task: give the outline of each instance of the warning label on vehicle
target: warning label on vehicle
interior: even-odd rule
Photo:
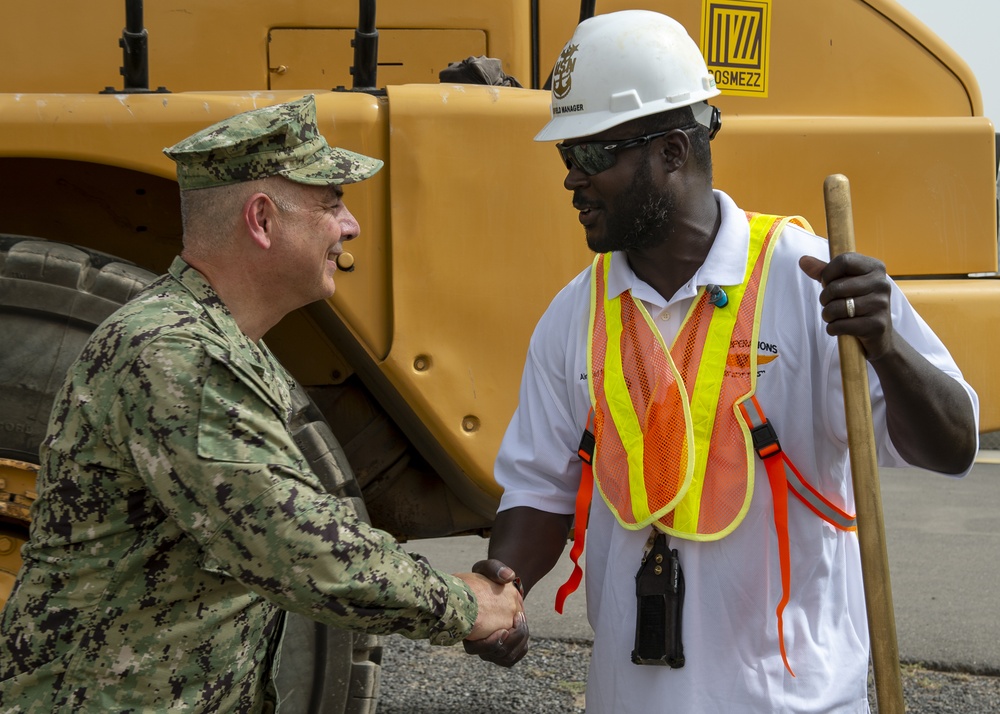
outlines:
[[[703,0],[701,30],[701,45],[709,71],[713,73],[718,87],[724,94],[748,96],[768,97],[771,8],[772,0]]]

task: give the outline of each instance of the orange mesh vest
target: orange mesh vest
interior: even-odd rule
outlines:
[[[804,219],[748,213],[750,242],[743,284],[726,288],[729,304],[721,310],[711,305],[704,291],[696,298],[672,347],[668,350],[646,309],[628,293],[610,298],[605,294],[611,254],[596,256],[592,272],[592,298],[588,355],[592,409],[579,454],[585,466],[576,505],[575,541],[570,554],[575,566],[570,578],[557,592],[556,610],[562,612],[564,599],[577,588],[583,575],[578,563],[583,547],[592,483],[596,482],[603,498],[624,528],[635,530],[652,525],[674,536],[706,542],[724,537],[738,526],[748,510],[754,483],[753,451],[761,457],[767,471],[773,499],[783,593],[776,610],[780,648],[785,666],[791,671],[784,645],[782,614],[788,598],[791,573],[787,521],[787,496],[789,492],[822,519],[841,530],[856,530],[855,518],[824,498],[801,476],[782,449],[755,396],[758,334],[763,291],[775,240],[789,220],[809,230]]]
[[[756,382],[758,327],[764,285],[775,236],[789,219],[806,226],[803,220],[750,214],[750,244],[743,284],[725,287],[729,304],[721,310],[710,304],[704,291],[696,298],[672,346],[668,351],[644,306],[629,293],[609,298],[605,290],[611,255],[597,255],[592,273],[591,339],[588,350],[591,398],[594,410],[594,477],[601,494],[623,527],[636,530],[652,524],[671,535],[705,541],[724,537],[740,523],[748,509],[753,483],[753,446],[747,426],[739,416],[739,404],[753,394]]]

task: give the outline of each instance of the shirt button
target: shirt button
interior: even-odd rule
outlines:
[[[660,320],[664,321],[668,321],[671,319],[671,315],[670,311],[665,309],[665,310],[660,313],[659,318]]]

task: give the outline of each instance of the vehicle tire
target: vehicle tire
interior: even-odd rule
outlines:
[[[377,706],[383,640],[377,636],[331,628],[299,615],[289,614],[276,682],[282,712],[310,714],[374,714]],[[302,387],[296,384],[292,392],[293,412],[291,423],[293,438],[327,491],[348,500],[361,519],[370,522],[360,489],[344,452],[321,412]]]
[[[67,370],[80,352],[89,336],[101,322],[154,278],[154,274],[100,253],[84,251],[69,245],[17,236],[0,235],[0,346],[0,405],[0,456],[37,464],[39,443],[44,436],[55,394],[60,389]]]
[[[0,234],[0,369],[0,604],[7,598],[20,562],[19,551],[28,534],[27,506],[34,497],[34,475],[39,459],[37,455],[56,393],[61,387],[65,374],[92,332],[102,321],[156,277],[153,273],[100,252],[35,238]],[[276,681],[283,712],[298,714],[373,714],[377,701],[382,642],[374,636],[338,630],[290,613],[286,620],[286,629]],[[360,492],[344,453],[323,417],[302,388],[295,385],[294,398],[293,436],[322,482],[333,493],[349,498],[360,516],[368,518]]]
[[[44,434],[56,392],[60,389],[66,372],[97,325],[154,278],[153,274],[103,254],[86,252],[68,245],[24,237],[0,234],[0,413],[0,606],[8,597],[21,564],[20,549],[28,537],[29,509],[34,498],[39,446]]]

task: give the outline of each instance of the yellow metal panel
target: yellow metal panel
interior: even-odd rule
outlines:
[[[723,96],[718,103],[728,114],[863,115],[917,116],[982,113],[979,87],[969,67],[946,45],[893,0],[773,0],[772,5],[771,48],[767,98]],[[285,32],[289,28],[350,31],[357,25],[358,3],[315,0],[246,0],[162,1],[145,4],[145,23],[149,32],[150,84],[174,91],[263,90],[269,86],[268,32]],[[125,9],[116,3],[84,3],[77,0],[48,0],[44,3],[8,2],[0,29],[0,92],[96,92],[107,86],[121,87],[119,42]],[[502,59],[504,70],[528,85],[531,77],[529,4],[523,0],[470,3],[463,0],[379,0],[376,25],[382,35],[404,30],[481,31],[486,35],[486,54]],[[574,0],[548,0],[540,3],[541,53],[539,68],[543,82],[579,17],[579,3]],[[694,38],[700,38],[702,7],[711,0],[651,0],[641,5],[676,17]],[[602,13],[636,6],[626,0],[603,0],[597,6]],[[312,88],[329,89],[338,83],[321,81]],[[404,52],[423,51],[419,45]],[[341,74],[348,64],[335,68]]]
[[[208,125],[238,112],[297,98],[302,92],[233,93],[150,95],[0,95],[0,111],[6,131],[0,133],[0,157],[53,158],[119,167],[169,179],[175,178],[174,164],[162,154],[162,149]],[[337,275],[337,292],[331,301],[369,351],[380,358],[388,352],[390,309],[388,294],[389,236],[387,208],[388,171],[381,172],[369,180],[346,188],[345,201],[362,226],[361,237],[347,245],[356,259],[356,271]],[[319,127],[330,143],[380,158],[388,158],[384,100],[361,93],[319,92],[316,97]],[[324,362],[318,373],[325,374],[333,368]],[[116,211],[116,205],[103,205],[103,210]],[[68,234],[61,239],[74,240]]]
[[[143,7],[149,47],[149,81],[153,88],[162,85],[171,91],[262,90],[269,88],[268,33],[286,28],[350,30],[357,26],[359,7],[357,0],[158,0]],[[47,0],[43,2],[6,2],[0,29],[0,92],[97,92],[108,86],[122,88],[122,51],[117,44],[125,21],[124,2],[89,3],[78,0]],[[488,3],[471,3],[466,0],[379,0],[375,24],[382,37],[395,30],[450,30],[483,32],[488,40],[484,53],[502,59],[504,71],[519,77],[529,76],[530,50],[528,3],[521,0],[492,0]],[[312,85],[294,84],[295,88],[329,89],[344,82],[322,82]],[[407,60],[421,51],[426,38],[414,36],[418,46],[405,48]],[[346,72],[349,63],[337,67],[338,73]],[[466,58],[467,54],[448,58],[452,62]],[[571,7],[571,0],[558,0]]]
[[[981,403],[980,429],[982,433],[1000,430],[1000,400],[995,398],[1000,391],[1000,372],[997,368],[996,355],[1000,354],[1000,331],[996,330],[1000,322],[1000,279],[978,279],[957,281],[901,281],[900,285],[909,300],[949,349],[967,380],[977,392]]]
[[[530,331],[555,292],[590,261],[563,182],[565,171],[549,145],[531,141],[548,114],[544,93],[489,88],[426,86],[390,87],[391,122],[394,324],[392,349],[382,368],[458,462],[490,494],[495,488],[489,478],[496,449],[516,401],[517,383]],[[749,209],[778,213],[802,213],[823,233],[822,181],[829,173],[842,172],[851,177],[859,248],[885,259],[893,273],[964,273],[997,268],[992,126],[982,118],[949,119],[883,118],[879,119],[733,117],[715,144],[716,183]],[[955,140],[945,148],[931,139],[944,133]],[[516,190],[530,176],[531,191]]]
[[[345,187],[345,203],[358,220],[361,230],[360,236],[345,245],[355,259],[355,269],[351,272],[338,272],[336,280],[337,290],[330,302],[368,351],[378,359],[388,353],[390,342],[391,312],[390,291],[391,227],[388,216],[390,168],[385,168],[371,179]],[[317,93],[317,112],[320,128],[330,143],[381,159],[389,166],[387,102],[361,93]]]
[[[804,215],[819,233],[826,232],[822,185],[827,175],[845,173],[851,183],[858,250],[881,258],[893,275],[937,275],[996,271],[997,267],[996,180],[993,125],[984,118],[821,118],[731,117],[713,144],[716,185],[734,197],[741,206],[762,212]]]
[[[132,169],[168,178],[175,177],[174,163],[163,155],[162,150],[197,130],[236,113],[300,97],[303,93],[299,92],[219,92],[215,93],[102,95],[78,94],[0,94],[0,111],[6,131],[0,133],[0,156],[29,156],[87,161]],[[317,97],[317,107],[326,107],[324,96],[338,96],[338,111],[348,114],[374,110],[377,100],[367,95],[319,93]],[[321,128],[337,143],[332,109],[320,116]],[[376,138],[366,136],[362,146],[349,147],[359,151],[365,151]]]
[[[565,171],[551,145],[531,141],[547,114],[547,93],[513,89],[439,85],[390,87],[392,174],[391,178],[393,241],[392,272],[395,322],[392,349],[382,368],[462,467],[489,495],[499,495],[492,478],[492,465],[500,440],[516,405],[519,379],[531,330],[555,293],[591,260],[563,181]],[[522,190],[529,180],[531,191]]]
[[[125,223],[124,241],[142,203],[115,201],[115,189],[131,185],[122,176],[90,191],[85,180],[100,181],[107,171],[86,172],[90,164],[172,179],[175,170],[160,150],[198,129],[238,111],[298,97],[302,91],[267,91],[270,76],[290,81],[302,63],[313,67],[295,83],[317,83],[321,127],[330,142],[390,161],[378,177],[347,189],[346,201],[362,225],[362,237],[350,246],[358,269],[338,276],[334,308],[408,401],[486,495],[495,496],[491,462],[517,398],[517,382],[531,328],[555,292],[590,261],[552,146],[530,141],[549,115],[546,93],[433,84],[390,88],[392,129],[387,101],[364,95],[321,91],[349,80],[327,80],[327,73],[345,70],[350,61],[324,59],[325,43],[311,39],[335,30],[352,35],[358,4],[323,0],[203,0],[161,0],[146,5],[151,86],[165,85],[176,94],[116,96],[64,94],[120,86],[122,6],[51,0],[45,3],[10,3],[0,28],[0,93],[0,156],[73,161],[70,185],[62,174],[45,182],[43,165],[26,172],[39,184],[76,192],[89,226]],[[823,231],[822,181],[829,172],[846,173],[853,184],[859,248],[884,258],[895,275],[996,270],[993,126],[983,118],[979,88],[965,62],[892,0],[772,0],[767,96],[720,96],[726,126],[715,144],[716,183],[749,209],[802,213]],[[381,62],[396,61],[395,52],[430,68],[428,35],[472,37],[526,85],[530,79],[529,2],[516,0],[470,3],[464,0],[380,0],[376,22],[383,40]],[[992,396],[981,350],[992,348],[964,302],[955,322],[930,292],[921,298],[985,397]],[[540,2],[543,80],[578,18],[577,0]],[[642,5],[675,16],[696,39],[707,0],[653,0]],[[276,32],[275,48],[290,38],[303,44],[285,75],[269,75],[268,34]],[[333,379],[338,354],[296,360],[307,381]],[[315,326],[297,319],[280,342],[287,349],[301,346],[296,336]],[[636,6],[624,0],[601,0],[601,13]],[[962,338],[974,334],[974,350],[961,346]],[[378,83],[395,80],[386,66]],[[998,316],[992,304],[979,313]]]
[[[771,9],[770,53],[766,97],[748,91],[747,96],[724,95],[714,100],[726,116],[769,115],[862,116],[938,116],[983,114],[981,93],[973,72],[958,54],[894,0],[772,0]],[[638,7],[659,11],[677,19],[700,44],[703,13],[708,5],[734,5],[726,0],[649,0],[640,4],[626,0],[601,0],[597,5],[599,14]],[[571,35],[579,15],[563,5],[541,2],[541,73],[544,82],[565,42]]]
[[[353,78],[350,72],[354,59],[354,30],[318,29],[271,30],[269,45],[269,60],[272,89],[352,86]],[[396,84],[437,82],[439,72],[452,62],[486,54],[486,34],[481,30],[379,30],[377,83],[379,87]]]

